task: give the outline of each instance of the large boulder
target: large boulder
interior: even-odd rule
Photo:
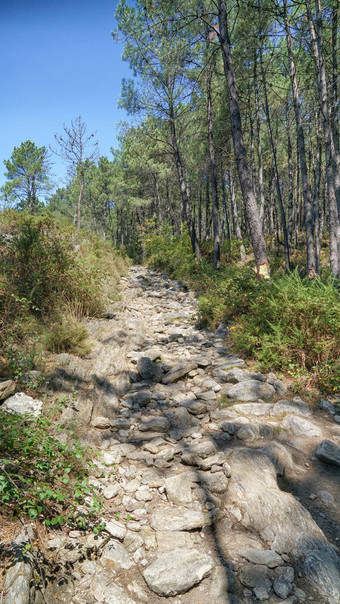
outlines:
[[[240,448],[232,450],[228,458],[231,468],[231,476],[226,497],[226,509],[233,520],[237,520],[246,530],[259,533],[263,541],[270,545],[270,549],[280,554],[289,554],[293,563],[295,559],[300,570],[303,562],[303,576],[306,581],[312,583],[322,597],[327,596],[332,604],[340,601],[340,566],[338,557],[321,530],[309,513],[292,495],[279,489],[276,478],[277,470],[264,449]],[[220,543],[223,552],[223,536]]]
[[[265,381],[265,376],[261,373],[253,373],[242,369],[237,366],[229,371],[226,375],[226,381],[229,383],[234,384],[252,379],[252,380]]]
[[[183,472],[183,473],[176,475],[170,477],[165,479],[165,486],[168,500],[176,505],[184,505],[188,503],[192,502],[191,484],[192,484],[191,476],[191,472]]]
[[[108,574],[96,572],[89,588],[91,595],[95,597],[97,602],[101,602],[119,604],[135,604],[137,603],[127,595],[122,588],[113,582],[112,578],[112,574]]]
[[[297,436],[306,437],[318,437],[322,436],[322,430],[307,420],[297,416],[293,415],[287,415],[282,422],[282,426],[290,431],[293,435]]]
[[[11,566],[6,574],[5,585],[4,584],[6,596],[5,594],[4,604],[29,604],[30,598],[30,583],[32,576],[32,570],[30,565],[22,559],[12,566]],[[20,558],[22,558],[20,553]]]
[[[311,543],[322,545],[326,542],[326,538],[307,510],[289,493],[280,490],[277,483],[277,469],[266,450],[245,447],[232,450],[227,458],[231,468],[231,476],[228,487],[226,503],[233,516],[237,515],[240,523],[245,529],[259,532],[264,540],[269,542],[272,549],[278,553],[294,553],[302,555],[309,551]]]

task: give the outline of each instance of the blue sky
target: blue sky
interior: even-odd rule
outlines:
[[[114,14],[118,0],[0,0],[0,67],[1,79],[0,110],[0,186],[5,182],[3,159],[9,159],[15,146],[28,139],[40,146],[54,144],[54,133],[62,134],[64,123],[68,124],[79,115],[86,121],[89,133],[96,131],[101,155],[111,156],[109,147],[117,145],[117,123],[126,118],[125,112],[117,107],[122,78],[131,76],[128,65],[121,60],[123,48],[112,39],[111,32],[115,27]],[[54,156],[51,160],[56,163],[52,168],[58,181],[66,176],[66,167],[62,160]]]

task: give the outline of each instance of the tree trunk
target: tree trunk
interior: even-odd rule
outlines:
[[[233,228],[236,239],[240,242],[239,245],[241,261],[244,262],[246,261],[246,256],[240,227],[238,218],[238,214],[236,198],[234,183],[234,179],[231,173],[229,175],[229,183],[231,199],[231,203],[233,223]]]
[[[290,269],[290,257],[288,235],[285,212],[282,196],[277,161],[276,147],[274,141],[271,123],[268,100],[265,74],[262,55],[262,48],[260,48],[260,60],[263,88],[264,92],[265,110],[267,120],[268,130],[273,161],[273,167],[275,176],[277,196],[278,197],[284,242],[285,271],[288,273]]]
[[[199,197],[198,216],[198,226],[199,240],[201,243],[202,239],[202,182],[200,181],[199,193]]]
[[[264,222],[265,204],[264,190],[263,177],[263,161],[262,154],[261,131],[260,106],[259,99],[259,85],[257,75],[257,71],[256,67],[257,63],[255,54],[254,63],[254,75],[255,97],[256,118],[257,138],[257,145],[258,167],[258,177],[259,195],[260,207],[259,211],[260,215],[260,219],[263,227]]]
[[[182,161],[178,145],[176,131],[174,111],[171,103],[170,102],[169,111],[172,146],[177,172],[180,189],[181,200],[184,214],[188,228],[193,252],[195,254],[198,261],[201,259],[201,254],[196,235],[195,227],[192,218],[187,186],[184,178]]]
[[[340,168],[339,130],[339,105],[340,103],[338,95],[338,80],[339,76],[338,59],[338,43],[339,45],[338,37],[339,15],[339,4],[338,0],[333,0],[332,15],[332,123],[334,144],[338,167],[338,172]]]
[[[314,231],[315,253],[315,268],[317,273],[319,272],[320,258],[320,252],[322,235],[323,217],[320,220],[320,202],[319,204],[320,193],[321,173],[322,167],[321,162],[322,144],[319,120],[316,113],[317,148],[315,161],[314,174],[313,206],[313,221]]]
[[[218,0],[219,37],[221,45],[225,74],[227,82],[229,107],[234,150],[239,179],[254,251],[257,274],[269,278],[269,266],[265,241],[261,222],[257,206],[255,193],[252,184],[252,177],[247,158],[246,148],[244,144],[238,96],[236,88],[236,79],[233,65],[231,47],[228,26],[228,15],[227,11],[226,0]]]
[[[231,240],[230,225],[228,211],[227,202],[226,191],[226,187],[224,178],[222,178],[221,182],[222,198],[225,221],[225,225],[227,234],[227,238],[229,242]]]
[[[213,137],[213,120],[212,101],[211,86],[214,64],[210,63],[207,68],[207,108],[208,130],[209,159],[210,161],[210,177],[212,197],[212,212],[213,234],[213,268],[218,270],[220,259],[220,243],[219,210],[219,204],[217,183],[216,168],[215,151]]]
[[[317,12],[316,29],[313,20],[310,0],[306,0],[307,11],[312,48],[316,71],[316,76],[320,107],[323,123],[325,153],[326,165],[326,177],[329,202],[330,253],[330,261],[332,273],[336,278],[340,279],[340,186],[338,170],[332,131],[331,126],[325,64],[323,51],[322,28],[322,20],[320,0],[316,0]]]
[[[294,179],[293,166],[292,149],[292,145],[290,133],[290,123],[289,116],[287,110],[287,144],[288,166],[288,237],[290,249],[293,244],[294,220]]]
[[[271,237],[271,249],[275,249],[275,223],[274,219],[275,207],[275,177],[274,168],[272,167],[271,173],[271,177],[269,185],[269,197],[270,201],[269,206],[269,230]]]
[[[163,220],[162,213],[162,207],[158,181],[156,174],[154,174],[155,191],[156,195],[157,216],[158,220],[158,230],[160,234],[162,230],[162,224]]]
[[[80,177],[81,181],[80,184],[80,189],[78,198],[77,203],[77,228],[80,229],[81,225],[81,214],[82,200],[85,183],[84,171],[81,167],[80,173]]]
[[[212,217],[210,213],[210,191],[209,180],[207,176],[206,181],[206,188],[205,219],[205,239],[207,242],[210,238],[210,233],[211,221]]]
[[[295,61],[293,51],[291,35],[287,12],[287,0],[284,0],[284,14],[286,37],[290,67],[290,76],[292,88],[295,119],[296,125],[297,143],[300,161],[301,179],[304,204],[304,213],[306,236],[307,260],[307,273],[311,279],[315,277],[315,254],[313,238],[313,226],[312,203],[308,179],[308,171],[306,159],[305,144],[300,109],[300,104],[296,73]]]

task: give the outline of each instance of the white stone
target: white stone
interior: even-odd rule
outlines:
[[[121,523],[113,519],[109,521],[104,520],[103,518],[103,522],[105,522],[105,531],[109,533],[111,536],[120,540],[123,541],[127,532],[125,526]]]
[[[203,513],[198,510],[193,510],[180,507],[174,508],[169,507],[165,508],[159,508],[154,511],[151,517],[151,527],[156,530],[169,531],[183,531],[197,529],[203,527],[205,523]]]
[[[5,402],[1,407],[1,409],[9,413],[28,414],[38,416],[41,414],[43,403],[42,401],[36,400],[22,392],[20,392],[8,398]]]
[[[105,498],[109,500],[117,496],[121,491],[122,490],[120,485],[118,484],[112,484],[114,485],[109,485],[104,489],[103,494]]]
[[[149,587],[155,593],[162,596],[174,596],[178,594],[183,593],[198,583],[205,577],[209,575],[214,565],[213,559],[209,556],[201,553],[197,550],[192,549],[188,550],[178,549],[163,554],[143,572],[143,576]]]
[[[118,541],[112,540],[104,547],[101,559],[101,564],[106,567],[112,567],[118,569],[129,569],[133,564],[124,546],[119,543]]]

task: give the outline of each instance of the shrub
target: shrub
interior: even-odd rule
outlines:
[[[249,311],[241,317],[232,334],[232,338],[237,349],[246,352],[257,360],[264,369],[281,369],[294,376],[308,373],[308,379],[323,388],[335,391],[340,390],[340,300],[338,292],[331,280],[324,283],[318,279],[311,281],[302,278],[296,273],[278,278],[270,284],[263,284],[260,295],[250,303]]]
[[[202,322],[211,326],[215,326],[222,321],[233,318],[246,311],[257,293],[259,285],[254,277],[254,271],[247,265],[227,264],[217,271],[212,268],[212,263],[209,258],[204,257],[199,264],[195,260],[191,248],[190,238],[187,232],[180,238],[171,236],[167,229],[162,236],[152,231],[146,237],[145,242],[147,257],[151,265],[158,269],[167,271],[173,277],[184,280],[199,293],[199,317]]]
[[[86,342],[88,335],[88,331],[86,326],[71,318],[64,317],[61,322],[53,325],[50,329],[46,337],[46,346],[48,350],[56,353],[67,352],[81,356],[88,354],[92,348]]]
[[[101,508],[101,503],[93,494],[93,488],[88,485],[88,470],[90,459],[90,452],[81,447],[78,440],[74,439],[71,445],[59,441],[52,421],[45,417],[32,417],[6,413],[0,410],[0,437],[1,447],[0,470],[0,506],[11,511],[13,515],[27,516],[32,519],[36,518],[43,521],[48,525],[58,525],[66,523],[72,526],[84,527],[94,522]]]
[[[32,216],[24,212],[11,211],[0,214],[0,348],[6,352],[0,359],[0,367],[9,368],[12,375],[16,377],[21,367],[12,367],[6,351],[13,349],[17,351],[19,357],[28,357],[33,343],[53,322],[48,342],[52,350],[67,350],[84,355],[89,349],[84,347],[85,334],[84,327],[75,323],[84,317],[101,315],[107,297],[111,299],[117,296],[117,283],[127,267],[127,261],[122,254],[114,250],[110,244],[76,229],[71,225],[58,222],[51,214],[45,212]],[[71,315],[75,318],[72,325],[67,319],[61,320],[55,325],[55,316]]]
[[[205,282],[203,274],[200,278],[200,282],[204,283],[204,292],[199,299],[199,307],[200,317],[203,322],[214,327],[222,321],[233,319],[243,313],[248,311],[252,302],[256,297],[261,286],[254,277],[254,273],[249,266],[228,265],[221,270],[209,276]]]
[[[172,235],[168,227],[165,226],[161,235],[153,230],[145,235],[145,251],[148,261],[156,268],[160,270],[166,270],[174,277],[178,279],[185,278],[192,278],[196,274],[197,268],[197,264],[191,250],[191,244],[188,232],[186,230],[181,237],[176,237]]]

